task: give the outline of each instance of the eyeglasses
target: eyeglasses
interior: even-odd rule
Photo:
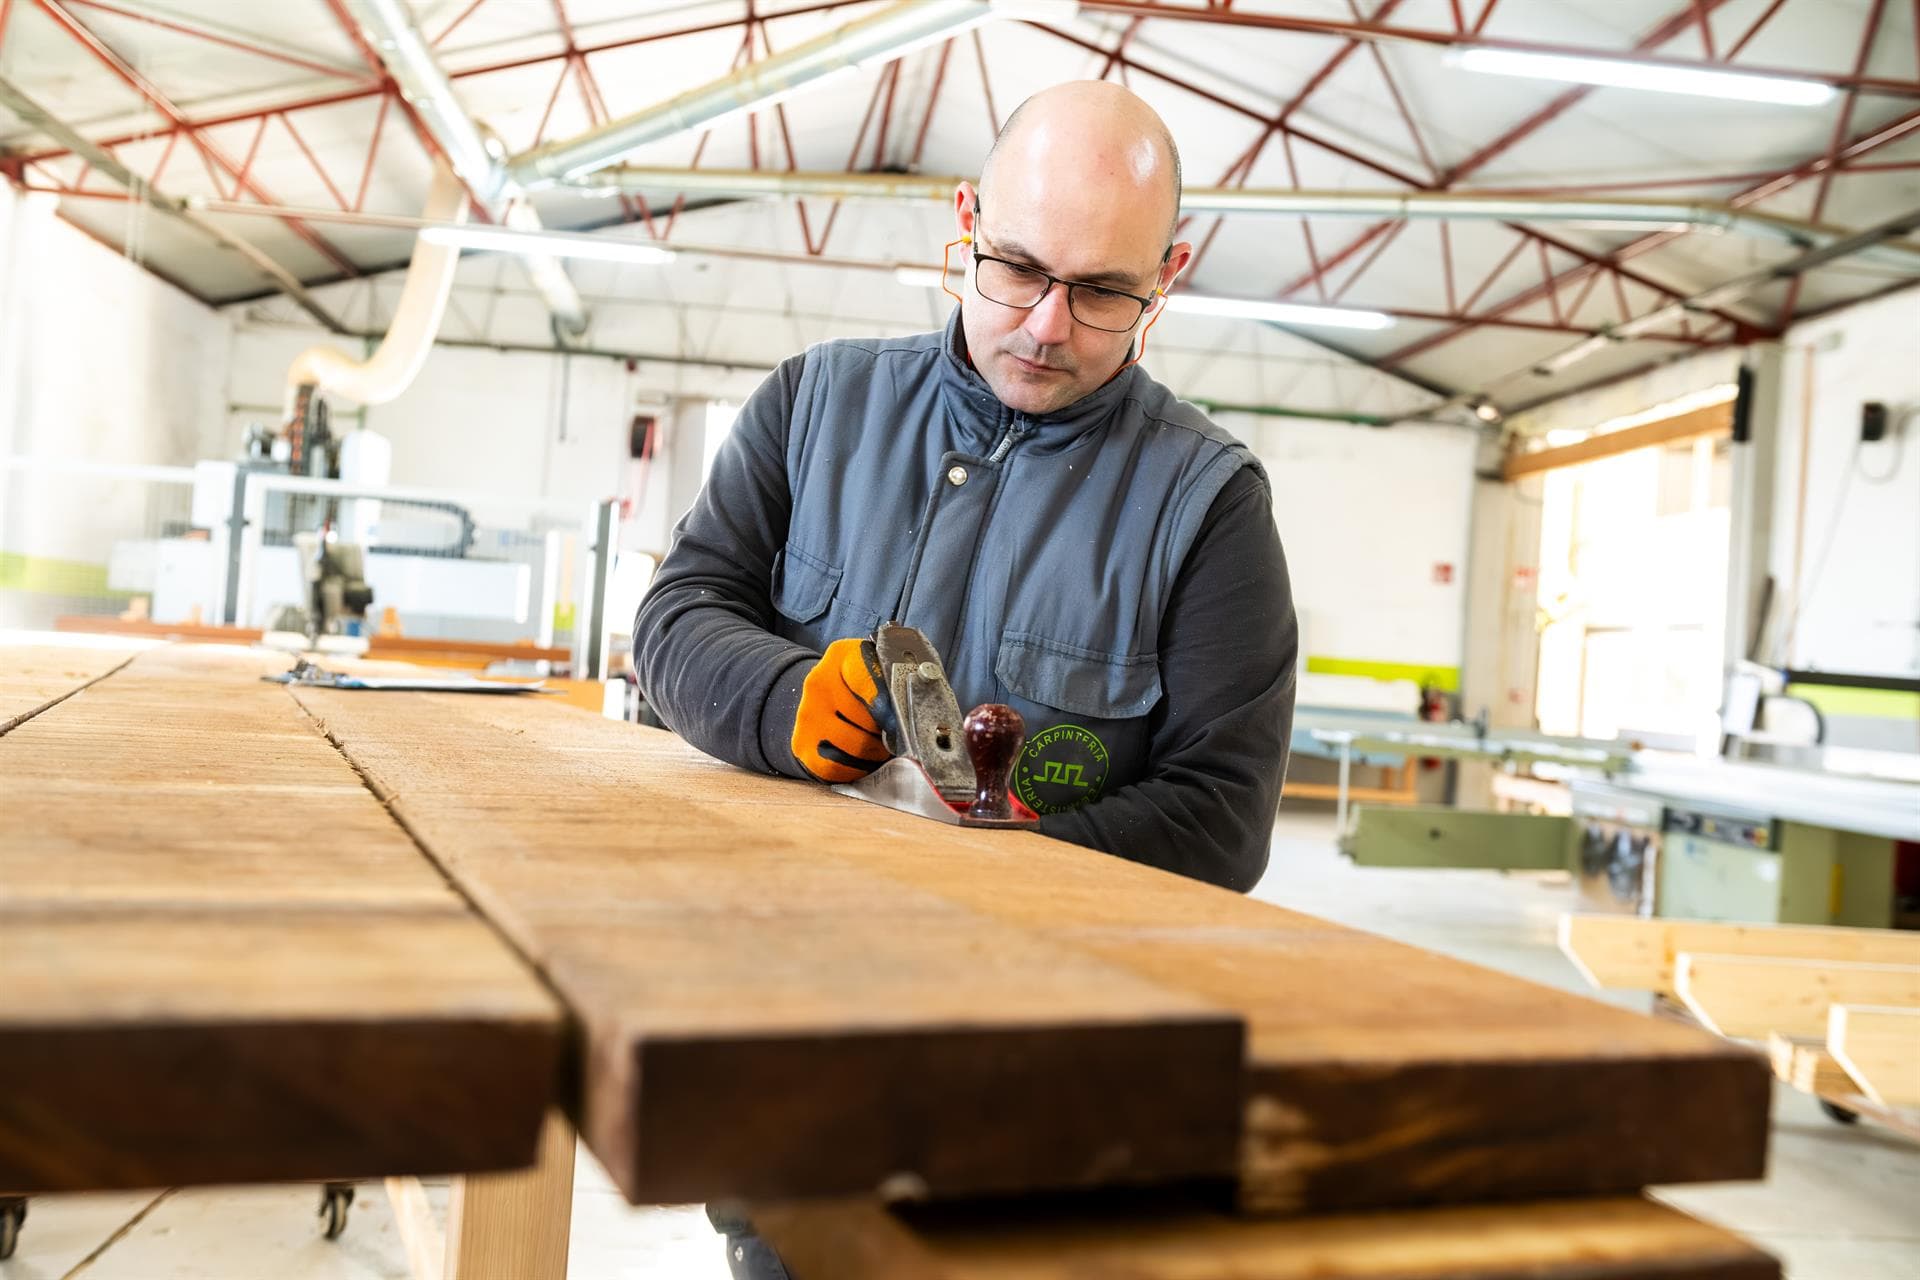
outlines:
[[[1030,266],[981,253],[974,251],[976,288],[982,296],[1001,305],[1027,310],[1038,306],[1056,284],[1066,288],[1070,313],[1076,321],[1094,329],[1117,333],[1130,331],[1154,300],[1152,296],[1142,297],[1106,287],[1064,280]]]

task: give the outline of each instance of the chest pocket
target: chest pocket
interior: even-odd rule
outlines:
[[[844,568],[830,564],[789,544],[777,555],[773,571],[772,603],[778,614],[821,641],[870,635],[881,619],[879,613],[840,598]]]
[[[1003,633],[995,668],[996,677],[1012,692],[1027,701],[1075,715],[1106,720],[1132,719],[1146,715],[1163,695],[1156,655],[1117,655],[1078,647],[1028,633],[1009,631]]]

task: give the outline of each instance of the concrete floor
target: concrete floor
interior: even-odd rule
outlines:
[[[407,1266],[391,1215],[378,1187],[363,1187],[342,1240],[327,1243],[316,1228],[317,1188],[300,1186],[36,1198],[16,1258],[0,1265],[0,1280],[403,1280]],[[1791,1280],[1920,1280],[1920,1148],[1864,1125],[1845,1129],[1827,1120],[1807,1098],[1784,1089],[1777,1093],[1770,1176],[1762,1183],[1691,1187],[1660,1194],[1678,1207],[1740,1232],[1784,1258]],[[1333,852],[1331,813],[1304,806],[1283,816],[1277,828],[1272,867],[1256,896],[1569,990],[1582,991],[1581,980],[1554,947],[1554,924],[1573,899],[1563,880],[1473,872],[1406,872],[1353,868]],[[725,1280],[721,1246],[698,1209],[627,1207],[591,1157],[582,1152],[577,1167],[570,1275],[585,1280]],[[429,1186],[430,1195],[444,1212],[445,1183]],[[1644,998],[1626,994],[1619,1002],[1644,1006]]]

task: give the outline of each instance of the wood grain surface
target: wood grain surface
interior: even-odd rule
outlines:
[[[918,852],[942,850],[947,829],[831,795],[823,788],[760,778],[699,758],[672,737],[532,700],[301,689],[297,695],[449,873],[537,961],[574,1012],[584,1036],[580,1132],[635,1202],[862,1192],[884,1184],[951,1195],[1229,1174],[1242,1111],[1243,1033],[1239,1017],[913,883]],[[896,869],[841,857],[839,848],[859,829],[886,830],[900,845]]]
[[[892,1213],[870,1200],[755,1207],[752,1221],[781,1255],[795,1280],[1298,1280],[1779,1280],[1778,1261],[1727,1232],[1639,1198],[1408,1210],[1290,1220],[1237,1219],[1205,1206],[1160,1198],[1102,1205],[1050,1207],[1043,1204],[928,1208]]]
[[[349,692],[298,694],[486,911],[537,957],[587,1025],[592,1060],[583,1132],[632,1196],[829,1194],[880,1166],[916,1175],[938,1191],[1060,1178],[996,1134],[1014,1105],[1042,1110],[1079,1143],[1078,1181],[1122,1181],[1146,1171],[1145,1144],[1173,1111],[1232,1095],[1240,1147],[1215,1170],[1238,1175],[1243,1208],[1279,1214],[1433,1202],[1620,1193],[1659,1183],[1758,1177],[1764,1165],[1769,1075],[1764,1059],[1702,1033],[1560,993],[1118,859],[1029,834],[956,829],[714,763],[673,738],[531,701],[402,694],[375,702]],[[1190,1046],[1161,1057],[1137,1037],[1180,1029],[1183,1012],[1226,1009],[1247,1027],[1245,1097]],[[1094,1064],[1042,1052],[1071,1018],[1095,1019],[1114,1040]],[[1027,1027],[1016,1076],[997,1078],[970,1050],[989,1027],[1002,1045]],[[1080,1107],[1097,1098],[1113,1153],[1087,1163]],[[952,1136],[934,1093],[958,1103],[962,1150],[931,1154]],[[1216,1158],[1198,1144],[1181,1153],[1196,1168]]]
[[[559,1089],[560,1009],[510,947],[455,893],[285,691],[258,678],[285,660],[228,650],[158,648],[0,737],[0,1112],[0,1188],[32,1192],[505,1169],[531,1161],[542,1116]],[[0,649],[0,669],[13,670],[15,654]]]
[[[69,647],[0,644],[0,734],[124,665],[137,651],[132,648]]]

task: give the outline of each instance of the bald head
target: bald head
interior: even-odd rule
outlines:
[[[1165,210],[1166,244],[1171,244],[1179,212],[1181,173],[1177,146],[1163,121],[1143,100],[1122,85],[1104,81],[1072,81],[1053,86],[1029,97],[1008,117],[985,161],[980,184],[982,204],[992,203],[997,184],[1018,182],[1022,187],[1070,182],[1114,200],[1125,200]]]

